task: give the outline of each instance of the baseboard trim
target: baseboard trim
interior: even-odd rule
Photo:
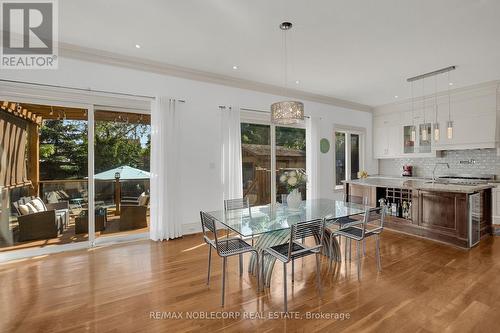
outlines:
[[[187,223],[182,225],[182,234],[185,235],[200,233],[202,232],[200,223],[198,222],[196,223]]]

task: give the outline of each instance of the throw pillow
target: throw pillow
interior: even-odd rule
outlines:
[[[46,211],[46,208],[43,202],[39,198],[35,198],[29,202],[36,210],[38,212]]]
[[[27,203],[29,204],[22,204],[18,206],[19,210],[21,215],[26,215],[31,214],[36,212],[34,208],[31,204]]]

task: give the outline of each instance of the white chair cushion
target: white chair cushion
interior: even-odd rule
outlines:
[[[52,192],[47,193],[46,198],[47,202],[50,203],[58,203],[59,201],[59,195],[54,191],[50,191]]]
[[[38,198],[36,198],[32,200],[28,203],[31,204],[36,210],[36,212],[42,212],[47,210],[46,207],[43,202]]]
[[[144,191],[143,194],[142,192],[138,199],[138,205],[141,206],[145,206],[147,202],[148,197]]]

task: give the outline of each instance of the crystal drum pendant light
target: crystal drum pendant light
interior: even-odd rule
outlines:
[[[282,101],[271,104],[271,122],[275,124],[281,124],[285,125],[294,124],[304,120],[304,104],[299,101]],[[284,83],[285,91],[287,88],[287,55],[286,32],[292,28],[293,24],[290,22],[284,22],[280,24],[280,29],[283,30],[283,39],[284,61]]]
[[[437,76],[435,76],[435,85],[434,104],[435,117],[434,128],[434,141],[437,142],[440,140],[440,131],[438,119],[438,111],[437,92]]]

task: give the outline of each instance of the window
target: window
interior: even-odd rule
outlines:
[[[338,189],[343,188],[343,181],[347,180],[356,179],[358,178],[358,172],[363,169],[363,146],[364,130],[347,130],[339,129],[335,131],[335,179],[335,188]]]
[[[241,130],[242,167],[243,183],[243,196],[248,198],[251,205],[262,205],[271,203],[271,175],[270,126],[266,125],[247,123],[241,123]]]
[[[298,174],[306,175],[306,131],[302,128],[280,127],[276,127],[276,171],[277,202],[282,202],[282,194],[289,194],[288,186],[280,181],[280,177],[286,172],[290,172],[294,171]],[[305,200],[306,196],[306,184],[302,184],[298,189],[302,195],[302,199]]]
[[[335,164],[336,182],[336,186],[342,186],[342,181],[346,179],[346,164],[345,166],[346,158],[346,144],[345,139],[347,133],[337,132],[335,134]]]
[[[248,197],[251,205],[262,205],[282,201],[282,196],[289,193],[288,186],[280,182],[280,177],[286,172],[294,171],[298,173],[306,174],[306,129],[298,126],[288,127],[269,125],[268,115],[261,119],[253,113],[247,117],[243,116],[241,126],[243,193],[244,197]],[[306,197],[306,187],[304,184],[298,188],[304,200]]]

